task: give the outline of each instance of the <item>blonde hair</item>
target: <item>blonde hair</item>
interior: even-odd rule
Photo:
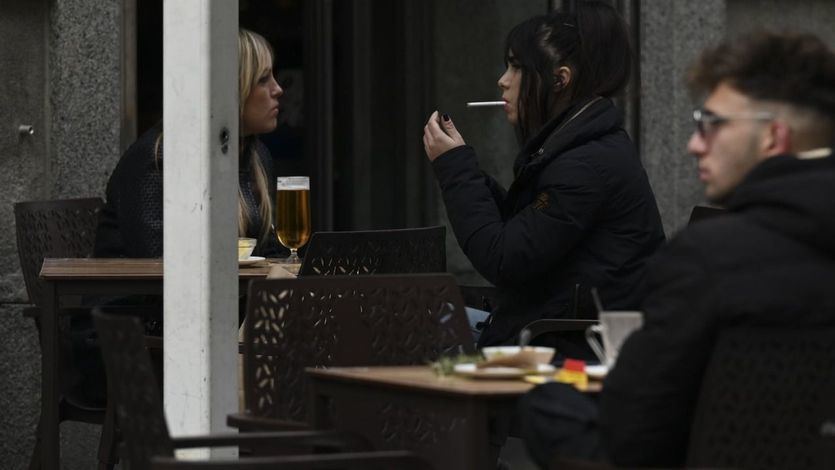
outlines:
[[[242,119],[246,100],[259,79],[262,73],[273,62],[273,51],[266,39],[253,32],[240,27],[238,36],[239,54],[239,120]],[[247,149],[256,191],[259,195],[262,224],[260,237],[263,241],[271,234],[272,222],[272,205],[266,173],[259,156],[255,150],[255,136],[243,138],[243,149]],[[245,236],[250,222],[242,192],[239,187],[239,201],[238,222],[239,236]]]
[[[246,100],[260,77],[261,73],[272,61],[273,52],[268,42],[260,35],[240,27],[238,36],[239,56],[239,130],[243,114]],[[256,136],[241,138],[242,148],[247,151],[247,155],[240,155],[239,158],[249,158],[256,191],[259,197],[262,228],[259,238],[264,240],[271,235],[272,225],[272,202],[268,184],[266,171],[255,149]],[[248,227],[251,222],[243,194],[239,184],[238,189],[238,232],[241,237],[246,236]],[[162,132],[154,143],[154,154],[158,169],[162,139]]]

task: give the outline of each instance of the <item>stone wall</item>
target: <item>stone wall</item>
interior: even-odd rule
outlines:
[[[704,0],[697,2],[685,0],[641,2],[639,33],[640,73],[640,122],[639,151],[654,191],[668,237],[684,225],[693,206],[702,201],[702,189],[697,177],[695,159],[687,154],[686,145],[693,129],[691,113],[696,103],[689,95],[684,85],[684,77],[688,66],[703,48],[722,39],[725,26],[725,0]]]
[[[48,131],[45,104],[47,45],[45,41],[48,10],[46,1],[11,0],[0,3],[0,127],[0,220],[0,333],[0,459],[4,468],[26,468],[33,447],[40,393],[40,357],[37,335],[33,322],[21,316],[26,296],[18,260],[14,227],[13,202],[37,197],[45,186],[44,171],[47,160],[47,143]],[[20,124],[33,125],[35,134],[21,138],[16,129]]]
[[[781,0],[727,0],[727,20],[729,35],[733,36],[748,31],[767,29],[777,31],[800,31],[813,33],[818,35],[831,46],[835,48],[835,3],[831,0],[805,0],[801,1]]]
[[[49,197],[58,198],[103,196],[107,180],[120,155],[121,103],[121,2],[109,0],[60,0],[54,2],[50,15],[49,85],[52,130],[50,155],[51,159],[50,178],[52,185],[46,189]]]
[[[121,112],[121,3],[108,0],[4,0],[0,6],[0,72],[5,89],[0,92],[0,114],[4,132],[15,131],[18,121],[34,124],[36,133],[30,138],[9,140],[5,134],[0,139],[0,190],[2,226],[0,230],[0,327],[0,372],[3,382],[0,403],[0,458],[3,468],[26,468],[32,450],[40,397],[40,354],[36,330],[31,320],[20,317],[27,299],[18,261],[12,205],[16,201],[96,196],[102,196],[107,179],[119,156]],[[62,469],[95,469],[99,427],[66,422],[62,427]]]
[[[14,227],[13,203],[22,200],[37,198],[47,186],[46,176],[48,139],[48,113],[44,108],[47,77],[44,65],[47,60],[48,49],[45,42],[47,10],[46,2],[29,2],[25,0],[14,0],[0,4],[0,84],[0,171],[0,247],[0,302],[21,302],[27,300],[18,261]],[[24,124],[32,125],[35,133],[30,136],[20,136],[17,127]]]

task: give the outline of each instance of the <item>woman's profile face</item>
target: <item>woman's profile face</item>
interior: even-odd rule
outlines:
[[[518,109],[518,103],[522,73],[521,69],[511,50],[508,55],[507,66],[506,70],[498,80],[498,85],[502,92],[502,98],[505,102],[504,107],[509,124],[515,125],[519,122]]]
[[[277,118],[279,111],[279,105],[278,98],[283,94],[283,90],[278,84],[273,75],[272,62],[270,61],[265,64],[245,101],[242,118],[241,137],[272,132],[277,127]]]

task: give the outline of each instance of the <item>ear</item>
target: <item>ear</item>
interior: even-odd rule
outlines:
[[[566,66],[562,66],[554,69],[553,82],[555,91],[559,91],[568,87],[572,79],[572,72],[570,68]]]
[[[763,155],[770,157],[791,153],[792,149],[792,135],[791,130],[787,123],[775,120],[769,123],[767,135],[763,143]]]

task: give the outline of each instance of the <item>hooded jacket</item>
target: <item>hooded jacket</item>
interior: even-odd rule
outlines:
[[[728,213],[687,227],[651,261],[647,276],[649,293],[644,304],[644,326],[629,337],[622,347],[616,366],[605,380],[601,401],[600,420],[602,444],[611,461],[617,465],[674,467],[684,464],[690,428],[703,374],[720,329],[738,326],[798,326],[835,325],[835,157],[802,160],[788,155],[771,158],[755,167],[727,200]]]
[[[498,288],[500,300],[480,337],[479,346],[514,342],[519,330],[529,322],[548,317],[594,317],[594,310],[577,308],[577,299],[594,286],[598,289],[604,305],[611,309],[633,309],[639,306],[643,294],[642,285],[645,262],[665,240],[660,218],[649,182],[632,143],[622,127],[621,114],[608,98],[595,98],[579,104],[551,120],[519,153],[514,164],[515,178],[507,193],[491,178],[479,170],[476,153],[471,146],[457,147],[438,157],[433,164],[451,225],[459,244],[475,268]]]

